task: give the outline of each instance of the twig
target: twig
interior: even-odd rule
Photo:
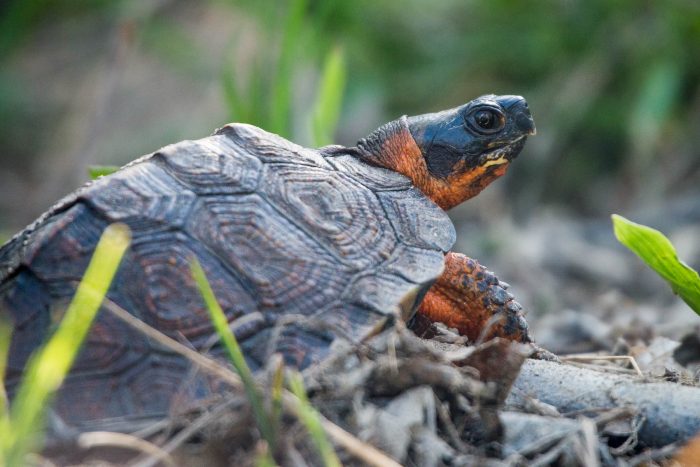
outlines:
[[[79,447],[86,449],[97,447],[118,447],[130,449],[145,453],[170,466],[176,467],[176,464],[170,455],[162,449],[156,445],[147,441],[129,434],[113,432],[97,431],[95,432],[86,432],[79,435],[77,442]]]
[[[160,332],[132,315],[127,311],[106,297],[103,305],[118,318],[163,346],[172,351],[185,357],[203,369],[227,382],[233,387],[237,389],[244,390],[240,377],[232,371],[214,360],[203,355],[195,351]]]
[[[610,448],[611,453],[616,456],[620,456],[629,452],[635,448],[638,444],[639,440],[639,431],[644,423],[645,417],[640,414],[637,414],[632,418],[631,423],[631,431],[629,435],[625,441],[619,446],[614,448]]]
[[[467,444],[462,441],[456,428],[452,421],[447,409],[437,397],[433,396],[435,399],[436,412],[446,434],[451,442],[453,447],[461,453],[471,453],[472,449]]]
[[[576,355],[564,356],[560,357],[560,361],[582,362],[600,360],[624,360],[628,361],[630,365],[638,376],[642,377],[643,374],[634,357],[627,355],[621,355],[617,356],[613,355],[604,355],[600,356],[594,355],[587,355]]]
[[[373,446],[360,440],[340,427],[321,416],[321,421],[326,431],[332,439],[352,455],[369,465],[379,467],[401,467],[401,465]]]
[[[592,414],[601,414],[594,418],[599,429],[609,422],[635,415],[636,411],[632,408],[627,406],[622,407],[611,408],[607,407],[588,407],[583,409],[563,412],[560,415],[567,418],[572,418],[581,415],[588,417],[592,416]]]
[[[220,378],[238,390],[243,390],[243,385],[238,375],[216,361],[198,353],[160,332],[132,315],[127,311],[109,299],[105,299],[104,304],[105,308],[118,318],[149,337],[166,348],[187,358],[204,370]],[[323,428],[336,443],[367,465],[379,467],[402,467],[398,463],[376,448],[369,444],[363,442],[326,418],[319,414]],[[285,391],[283,395],[283,401],[285,408],[297,414],[299,410],[299,401],[290,391]]]
[[[214,419],[220,416],[220,413],[230,405],[230,401],[221,404],[209,412],[203,414],[190,423],[165,444],[160,449],[167,454],[171,453]],[[130,467],[151,467],[157,464],[161,459],[155,455],[149,455],[148,458],[138,462],[134,462]]]
[[[558,457],[562,455],[569,441],[568,437],[563,437],[565,438],[560,439],[556,444],[548,449],[542,449],[543,453],[530,461],[529,465],[532,467],[542,467],[552,465],[554,465]]]
[[[584,417],[580,417],[578,421],[581,427],[581,438],[576,441],[575,445],[577,449],[579,458],[582,464],[588,467],[599,467],[600,465],[598,454],[598,440],[596,423],[591,419]]]
[[[641,464],[647,465],[649,463],[662,460],[666,460],[675,454],[676,454],[679,449],[679,443],[673,443],[657,449],[646,451],[636,456],[631,458],[627,461],[629,466],[634,467]]]
[[[172,423],[170,419],[164,418],[153,423],[136,431],[129,432],[131,435],[136,436],[142,438],[148,438],[162,431]]]

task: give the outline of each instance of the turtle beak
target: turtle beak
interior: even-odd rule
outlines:
[[[526,134],[532,136],[536,135],[537,131],[532,117],[530,114],[529,109],[526,108],[524,112],[520,112],[515,117],[518,128]]]
[[[523,134],[532,136],[536,134],[536,129],[534,121],[532,117],[526,100],[520,96],[508,95],[510,96],[501,96],[497,99],[499,103],[509,114],[513,116],[516,126]]]

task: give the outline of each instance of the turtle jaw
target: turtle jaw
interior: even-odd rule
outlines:
[[[519,155],[525,144],[527,139],[527,135],[523,135],[514,141],[505,144],[501,143],[493,143],[489,146],[496,146],[495,148],[482,154],[478,160],[478,166],[485,168],[487,167],[508,164],[514,160]],[[531,134],[535,134],[534,126],[532,132]]]

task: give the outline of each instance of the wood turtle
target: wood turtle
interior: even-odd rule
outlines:
[[[141,158],[67,196],[0,249],[0,316],[12,320],[13,332],[5,384],[11,397],[28,358],[54,328],[83,274],[100,234],[109,223],[126,222],[134,238],[107,297],[156,329],[196,349],[223,356],[189,267],[190,257],[198,257],[253,370],[262,368],[274,351],[282,353],[287,363],[302,369],[324,358],[337,338],[357,342],[370,331],[398,316],[409,321],[416,312],[425,319],[444,322],[474,340],[482,333],[527,342],[531,340],[520,307],[492,273],[467,256],[449,251],[455,240],[455,229],[444,211],[472,197],[505,172],[536,127],[523,97],[486,95],[451,110],[400,119],[385,124],[352,147],[332,146],[309,150],[248,124],[229,124],[203,140],[180,142]],[[217,382],[199,374],[184,358],[163,349],[107,312],[101,309],[71,373],[55,399],[55,411],[66,424],[83,430],[107,420],[142,419],[166,414],[178,403],[198,400],[218,391]]]

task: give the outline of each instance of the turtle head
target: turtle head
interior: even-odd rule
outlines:
[[[402,118],[383,126],[358,143],[358,149],[371,157],[364,157],[369,162],[395,170],[411,178],[417,187],[444,209],[448,209],[476,195],[494,180],[504,174],[511,161],[519,154],[525,143],[527,136],[535,134],[535,126],[525,99],[519,96],[505,96],[485,95],[459,107],[440,112]]]

